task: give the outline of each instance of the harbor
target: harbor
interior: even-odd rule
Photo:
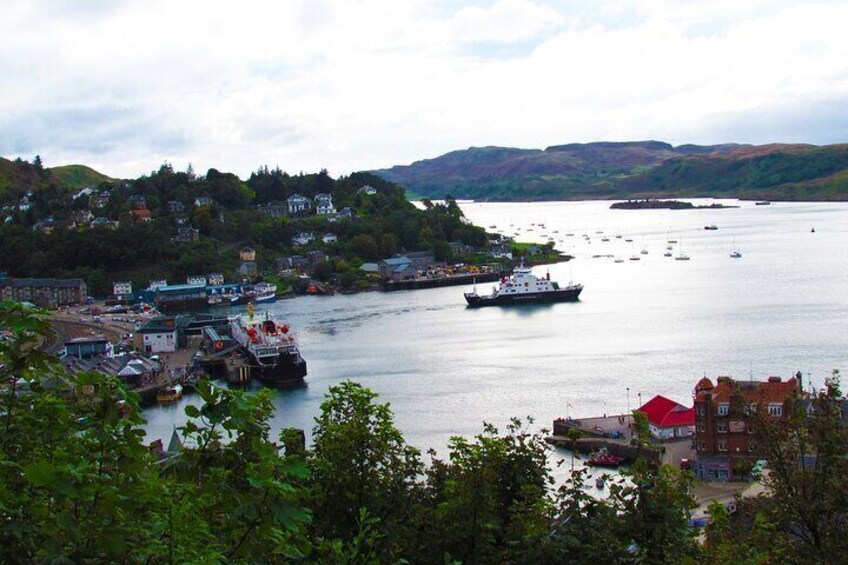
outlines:
[[[571,450],[588,455],[604,451],[622,458],[624,463],[631,463],[641,456],[656,464],[669,464],[680,467],[681,461],[691,461],[694,456],[693,439],[689,437],[660,439],[652,436],[646,445],[638,442],[633,429],[633,416],[629,414],[615,414],[583,418],[558,418],[553,421],[552,432],[545,440],[556,447]]]

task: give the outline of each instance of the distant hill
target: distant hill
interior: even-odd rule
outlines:
[[[95,187],[105,181],[109,181],[114,180],[109,177],[85,165],[66,165],[47,169],[55,180],[64,186],[78,190],[88,186]]]
[[[39,186],[48,185],[52,183],[69,190],[78,190],[86,186],[95,187],[102,182],[112,180],[111,178],[83,165],[68,165],[42,169],[35,164],[20,159],[10,160],[0,157],[0,199],[8,193],[20,193],[30,190],[36,190]]]
[[[0,196],[4,195],[9,191],[33,190],[41,180],[38,170],[32,165],[26,162],[11,161],[0,157]]]
[[[680,197],[710,196],[799,200],[848,200],[848,145],[823,146],[774,144],[758,146],[737,144],[673,146],[659,141],[601,142],[552,146],[544,150],[495,147],[472,148],[448,153],[439,157],[373,172],[386,179],[400,184],[428,198],[441,198],[448,194],[458,198],[516,201],[530,200],[613,199],[675,196]]]

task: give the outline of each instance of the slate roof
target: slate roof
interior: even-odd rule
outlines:
[[[38,278],[15,278],[13,279],[0,279],[0,286],[25,287],[44,287],[67,288],[77,288],[84,284],[83,279],[60,279]]]

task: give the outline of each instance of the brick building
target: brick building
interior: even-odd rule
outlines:
[[[785,419],[792,409],[795,401],[801,394],[801,380],[794,377],[784,381],[779,377],[769,377],[766,382],[746,381],[736,381],[729,377],[718,377],[715,385],[706,376],[698,382],[694,392],[696,465],[694,469],[697,476],[704,480],[731,480],[735,476],[738,463],[744,461],[746,465],[762,458],[763,448],[760,435],[752,424],[755,416],[773,419]]]

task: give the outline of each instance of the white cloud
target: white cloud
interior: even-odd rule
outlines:
[[[265,162],[294,172],[328,167],[333,174],[412,161],[470,145],[496,144],[535,147],[578,141],[657,138],[673,142],[764,141],[834,142],[847,130],[841,102],[848,100],[848,38],[839,25],[848,20],[848,7],[838,3],[713,2],[658,0],[569,4],[524,0],[500,0],[468,6],[433,1],[341,0],[270,2],[139,2],[89,2],[74,6],[49,2],[14,3],[0,22],[0,76],[0,154],[9,157],[41,153],[48,165],[82,161],[113,175],[134,176],[151,170],[167,159],[179,167],[191,161],[199,171],[211,166],[245,175]],[[803,116],[814,116],[804,137]]]

